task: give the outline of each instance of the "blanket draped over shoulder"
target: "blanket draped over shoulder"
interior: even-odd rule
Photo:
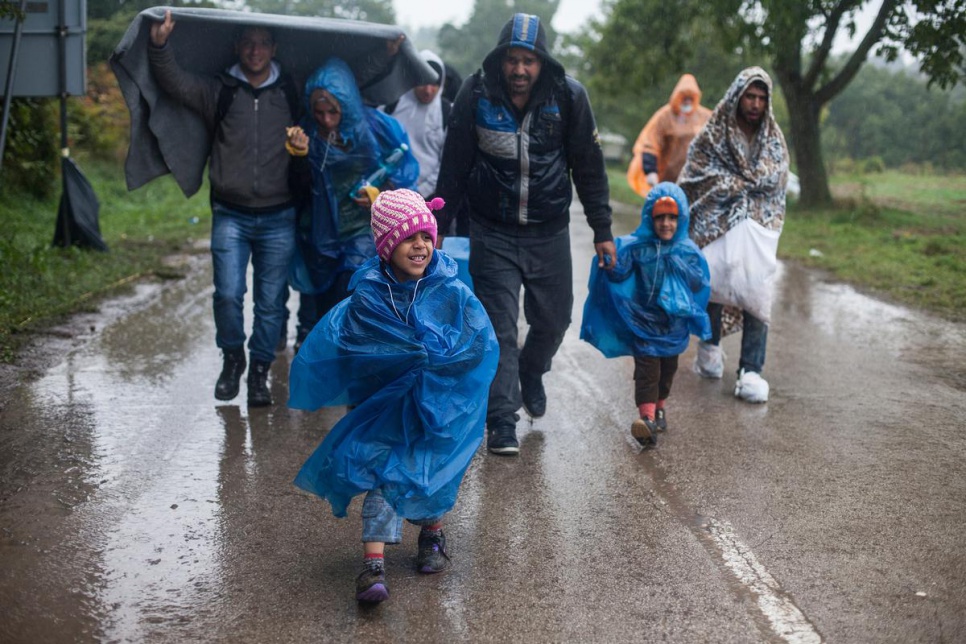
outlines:
[[[441,516],[453,507],[464,472],[482,441],[489,388],[500,353],[493,328],[480,302],[458,278],[456,262],[440,250],[435,252],[423,279],[398,284],[386,276],[376,256],[360,267],[351,280],[352,295],[334,308],[314,328],[294,359],[290,376],[290,407],[312,410],[331,405],[355,406],[332,428],[298,473],[294,484],[329,501],[336,516],[344,516],[352,497],[378,487],[399,515],[413,520]]]
[[[366,78],[361,89],[364,99],[372,105],[390,103],[413,87],[433,81],[438,75],[420,57],[408,38],[403,41],[399,50],[386,69],[373,70],[371,64],[377,53],[385,54],[387,42],[405,34],[400,27],[340,19],[280,15],[204,8],[152,7],[137,15],[110,57],[110,63],[131,115],[130,146],[125,166],[127,188],[133,190],[164,174],[171,173],[186,196],[191,196],[200,188],[213,137],[202,116],[168,97],[156,83],[150,71],[147,52],[151,22],[164,20],[165,10],[170,10],[177,25],[168,41],[176,53],[178,62],[186,71],[214,77],[235,62],[233,47],[239,27],[257,26],[272,29],[277,45],[276,57],[284,73],[290,74],[298,86],[327,58],[336,55],[347,61],[360,78]]]
[[[688,198],[691,210],[691,237],[701,248],[723,235],[745,218],[750,217],[767,228],[780,231],[784,222],[786,187],[788,175],[788,154],[785,139],[772,114],[773,84],[767,73],[759,67],[749,67],[739,74],[713,112],[708,122],[691,144],[686,162],[678,181]],[[753,151],[750,157],[745,154],[737,119],[738,101],[752,82],[761,81],[767,85],[769,98],[767,114],[748,148]]]

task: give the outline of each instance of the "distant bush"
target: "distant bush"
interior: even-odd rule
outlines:
[[[128,147],[129,139],[130,117],[117,81],[107,64],[102,62],[88,68],[88,94],[81,100],[74,103],[69,114],[69,135],[73,146],[96,158],[107,160],[122,160]]]
[[[884,172],[886,169],[885,163],[880,156],[876,155],[867,158],[862,161],[860,166],[861,172],[865,174],[880,173]]]

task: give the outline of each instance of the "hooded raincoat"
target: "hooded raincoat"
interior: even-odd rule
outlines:
[[[495,333],[481,304],[466,285],[457,279],[457,263],[443,252],[435,251],[423,279],[399,283],[394,280],[377,257],[368,261],[352,276],[352,295],[332,309],[313,329],[293,361],[290,377],[290,407],[311,410],[330,405],[354,405],[353,409],[335,425],[298,473],[294,484],[329,501],[336,516],[344,516],[352,497],[379,487],[398,515],[411,520],[441,516],[453,507],[463,475],[482,440],[489,385],[495,373],[499,354]]]
[[[370,226],[370,210],[356,203],[349,195],[358,182],[379,168],[381,163],[402,144],[409,146],[409,140],[404,129],[394,118],[364,104],[351,69],[342,59],[331,58],[308,78],[303,95],[307,114],[301,125],[310,139],[308,156],[295,170],[299,192],[312,194],[301,209],[297,239],[298,255],[291,281],[294,288],[304,293],[320,293],[329,288],[338,273],[355,269],[376,253]],[[311,95],[316,89],[326,89],[338,102],[342,113],[338,129],[340,145],[322,136],[312,115]],[[405,151],[401,162],[390,171],[388,181],[395,188],[414,189],[419,172],[418,163],[410,151]]]
[[[712,111],[700,104],[702,94],[694,75],[684,74],[680,78],[672,92],[668,103],[657,110],[641,131],[633,147],[633,155],[627,171],[627,180],[630,187],[644,197],[651,188],[646,179],[646,174],[656,172],[660,181],[675,182],[686,160],[689,145],[708,120]],[[682,104],[686,98],[690,98],[693,106],[689,113],[682,111]]]
[[[649,192],[642,211],[641,223],[635,232],[616,239],[617,263],[612,271],[598,270],[596,257],[591,265],[588,296],[584,308],[580,337],[600,350],[606,357],[629,356],[669,357],[679,355],[687,349],[690,333],[706,341],[712,334],[706,309],[710,294],[710,277],[707,263],[697,246],[688,237],[689,212],[687,200],[680,188],[671,183],[662,182]],[[679,211],[678,228],[670,241],[662,241],[655,234],[651,214],[655,201],[664,196],[670,196],[677,202]]]

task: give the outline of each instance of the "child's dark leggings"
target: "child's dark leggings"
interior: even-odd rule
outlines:
[[[635,406],[647,403],[655,403],[668,397],[678,365],[678,356],[660,358],[647,356],[634,356],[635,366],[634,374],[635,388]]]

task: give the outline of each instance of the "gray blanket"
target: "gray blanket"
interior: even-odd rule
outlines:
[[[149,68],[147,51],[151,21],[162,21],[169,8],[177,25],[168,40],[182,68],[196,73],[215,75],[235,62],[233,45],[238,26],[258,25],[272,29],[278,46],[276,57],[284,71],[292,75],[298,86],[330,56],[337,55],[357,71],[373,53],[404,33],[400,27],[338,19],[287,16],[200,8],[154,7],[141,12],[132,22],[124,36],[111,55],[110,62],[131,115],[130,147],[125,165],[127,188],[133,190],[164,174],[171,173],[186,196],[191,196],[200,189],[212,139],[201,116],[167,97],[154,81]],[[387,69],[361,88],[364,99],[371,104],[390,104],[412,87],[434,81],[436,74],[423,60],[407,38]]]

